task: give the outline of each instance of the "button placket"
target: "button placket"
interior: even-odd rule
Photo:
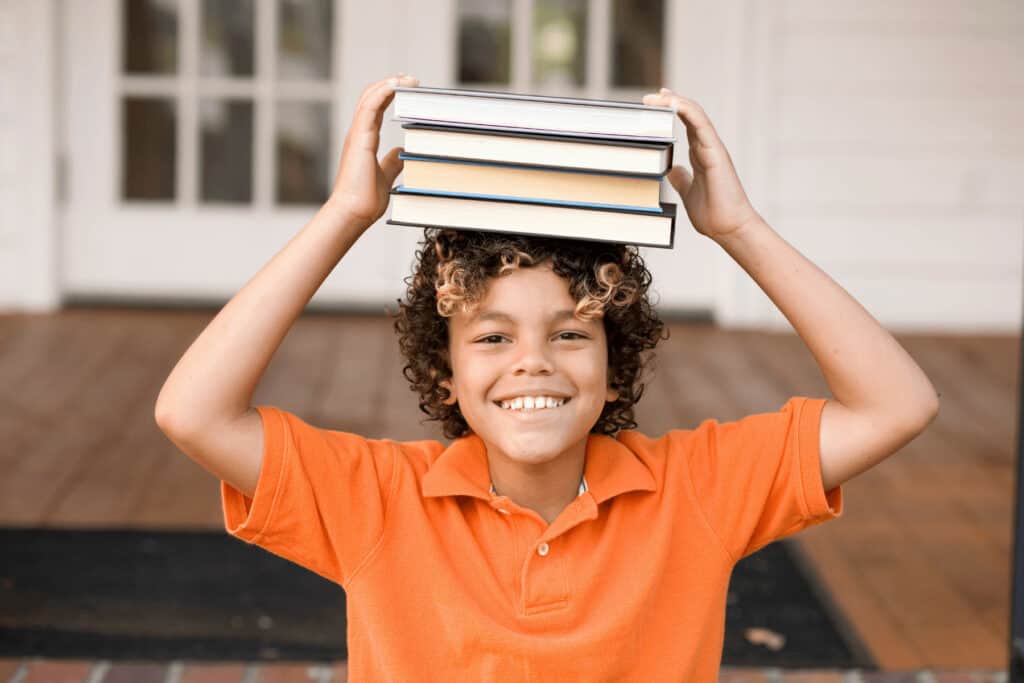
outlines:
[[[569,587],[570,581],[567,572],[569,566],[564,557],[552,551],[551,542],[539,540],[533,544],[533,552],[527,555],[523,566],[522,583],[522,608],[525,616],[538,614],[567,607],[570,592]]]

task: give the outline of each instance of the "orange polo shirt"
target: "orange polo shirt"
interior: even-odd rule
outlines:
[[[655,439],[634,431],[588,437],[584,475],[588,487],[548,526],[538,514],[492,494],[484,444],[473,434],[447,446],[435,441],[399,442],[316,428],[278,407],[258,406],[264,429],[264,457],[257,489],[251,500],[222,481],[222,500],[227,532],[299,564],[343,586],[347,600],[350,681],[470,680],[475,681],[715,681],[720,664],[728,583],[735,561],[772,541],[842,514],[842,490],[823,491],[818,448],[822,399],[793,398],[777,413],[757,414],[729,424],[707,420],[692,430],[673,430]]]

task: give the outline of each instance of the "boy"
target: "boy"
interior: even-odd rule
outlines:
[[[925,428],[938,410],[937,394],[914,360],[846,292],[780,238],[750,205],[724,146],[700,106],[667,90],[645,96],[644,103],[673,106],[686,127],[693,175],[676,166],[669,175],[696,230],[717,242],[751,275],[790,321],[815,356],[835,399],[792,398],[780,411],[648,437],[631,430],[643,353],[652,348],[663,330],[646,299],[649,274],[633,248],[428,230],[395,327],[421,407],[456,440],[447,448],[435,441],[398,443],[316,428],[277,407],[249,405],[252,393],[278,345],[315,290],[357,238],[386,211],[389,189],[403,166],[394,148],[378,164],[379,127],[396,85],[416,85],[415,78],[399,75],[366,88],[346,138],[333,195],[306,227],[221,310],[173,369],[156,404],[156,422],[183,451],[221,479],[227,530],[337,582],[347,590],[349,666],[351,680],[624,681],[714,681],[721,656],[727,583],[735,561],[776,539],[842,514],[841,484],[891,455]]]

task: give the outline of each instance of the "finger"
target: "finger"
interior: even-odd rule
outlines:
[[[695,141],[702,146],[711,147],[721,144],[717,132],[703,108],[697,102],[682,97],[663,87],[659,93],[645,95],[643,99],[644,104],[652,106],[667,106],[674,109],[687,128],[688,138],[692,137],[691,142]]]
[[[395,76],[376,83],[367,88],[362,96],[353,119],[353,123],[350,132],[364,148],[376,154],[379,143],[379,135],[384,113],[394,96],[394,88],[400,85],[412,87],[418,84],[418,80],[412,76]]]
[[[418,80],[412,76],[400,75],[385,79],[371,85],[364,92],[359,102],[353,122],[353,128],[360,132],[367,132],[371,129],[379,130],[380,121],[386,108],[393,98],[394,88],[400,85],[405,86],[413,86],[418,85]]]
[[[692,174],[685,168],[675,164],[670,170],[667,175],[669,181],[675,189],[678,194],[682,197],[686,195],[692,182]]]
[[[357,103],[357,108],[363,104],[365,100],[375,92],[381,88],[390,85],[395,79],[410,78],[415,78],[401,72],[380,80],[372,83],[365,87]]]
[[[395,147],[388,152],[380,162],[382,171],[389,187],[393,184],[396,178],[402,171],[404,164],[403,160],[399,159],[399,154],[403,151],[403,147]]]

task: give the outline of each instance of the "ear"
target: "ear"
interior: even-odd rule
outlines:
[[[449,406],[457,404],[457,398],[455,389],[450,380],[446,379],[439,382],[440,386],[448,390],[449,394],[448,398],[443,400],[442,403]]]

